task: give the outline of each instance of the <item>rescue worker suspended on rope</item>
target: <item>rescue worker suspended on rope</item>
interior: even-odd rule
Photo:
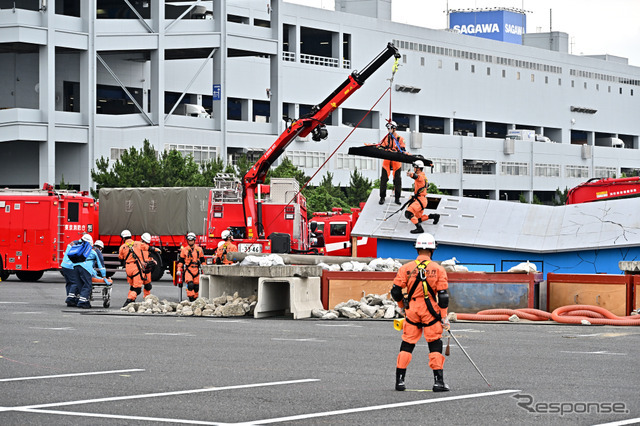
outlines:
[[[422,214],[427,205],[427,195],[428,181],[424,172],[423,173],[424,164],[421,160],[417,160],[413,163],[414,171],[408,171],[407,176],[411,177],[414,181],[414,194],[412,198],[412,201],[405,212],[405,217],[411,221],[417,228],[409,232],[413,234],[425,232],[420,223],[433,218],[433,225],[437,224],[440,218],[440,214],[434,213],[428,215]]]
[[[444,383],[443,368],[445,358],[442,353],[443,345],[441,340],[443,329],[449,330],[449,322],[447,318],[447,310],[449,302],[447,273],[442,266],[432,260],[433,253],[436,248],[436,242],[432,234],[427,233],[417,236],[415,244],[418,254],[417,259],[402,266],[398,271],[391,290],[391,296],[400,306],[404,308],[405,318],[403,325],[402,341],[397,361],[395,390],[402,391],[406,390],[405,379],[406,370],[411,360],[413,349],[423,333],[429,348],[429,367],[434,371],[434,384],[432,390],[436,392],[449,391],[449,387]],[[407,291],[406,297],[402,289]]]
[[[183,281],[187,287],[187,294],[189,301],[193,302],[199,297],[199,289],[200,267],[205,261],[203,250],[199,245],[195,244],[196,236],[194,232],[189,232],[186,237],[187,241],[187,246],[182,247],[180,251],[178,263],[178,269],[183,277]]]
[[[386,159],[383,162],[380,180],[380,199],[379,204],[384,204],[386,196],[388,178],[393,177],[394,190],[395,196],[395,203],[399,205],[400,201],[402,186],[402,180],[401,173],[402,163],[398,161],[393,161]],[[406,149],[404,138],[397,133],[397,125],[395,121],[391,121],[386,124],[388,132],[378,146],[387,150],[405,153]]]

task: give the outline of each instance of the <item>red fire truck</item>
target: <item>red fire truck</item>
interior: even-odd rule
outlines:
[[[333,208],[331,212],[315,212],[310,220],[311,238],[311,246],[323,249],[325,255],[337,256],[377,257],[377,240],[373,238],[361,237],[356,239],[354,248],[351,233],[357,221],[362,210],[364,203],[361,203],[360,208],[351,208],[351,213],[343,213],[341,208]]]
[[[366,80],[390,58],[400,56],[397,48],[390,43],[379,55],[360,72],[355,71],[321,103],[313,107],[311,112],[308,116],[291,121],[286,129],[245,175],[237,192],[241,189],[241,194],[233,202],[220,197],[216,198],[214,193],[210,196],[207,237],[216,245],[223,230],[231,229],[240,250],[254,252],[290,252],[307,253],[315,250],[309,245],[306,213],[306,202],[296,187],[284,191],[282,196],[274,194],[279,192],[278,183],[273,181],[269,190],[271,200],[263,201],[262,197],[266,192],[261,189],[270,167],[296,137],[305,137],[311,134],[314,141],[326,139],[328,135],[324,120],[364,84]]]
[[[67,244],[78,239],[86,232],[97,239],[98,207],[93,198],[86,192],[55,190],[53,186],[45,183],[42,189],[0,189],[0,279],[5,280],[13,273],[22,281],[35,281],[41,278],[45,270],[59,269]]]
[[[566,202],[566,204],[574,204],[618,198],[634,197],[640,195],[640,177],[615,178],[593,178],[569,190]]]

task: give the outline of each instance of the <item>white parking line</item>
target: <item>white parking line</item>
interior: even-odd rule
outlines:
[[[74,331],[75,329],[76,328],[70,327],[53,327],[49,328],[43,327],[28,327],[31,329],[48,330],[67,331]]]
[[[152,335],[171,336],[180,336],[195,337],[195,335],[190,333],[145,333],[145,335],[149,335],[154,336]]]
[[[22,377],[14,378],[10,378],[0,379],[0,382],[20,381],[27,380],[33,380],[54,378],[83,376],[94,375],[112,374],[128,372],[137,372],[146,371],[143,369],[125,369],[127,370],[122,370],[100,371],[96,372],[76,373],[42,376]]]
[[[628,355],[625,353],[617,353],[605,351],[594,351],[590,352],[586,351],[560,351],[561,353],[576,354],[586,354],[607,355]]]
[[[105,418],[112,419],[135,420],[147,421],[159,423],[160,422],[165,422],[181,424],[208,425],[217,425],[222,426],[228,424],[224,423],[192,420],[165,418],[161,418],[138,416],[132,416],[108,414],[91,413],[83,412],[73,412],[57,410],[30,409],[26,408],[17,410],[15,411],[34,413],[40,413],[73,416],[84,417]]]
[[[302,379],[298,380],[294,380],[251,384],[204,388],[188,390],[164,392],[147,394],[119,396],[115,397],[110,397],[91,399],[42,404],[17,407],[8,410],[22,411],[26,409],[36,409],[54,407],[58,407],[74,405],[89,404],[99,402],[106,402],[128,400],[149,398],[200,393],[236,389],[242,389],[290,384],[305,383],[319,381],[319,379]]]
[[[593,425],[596,426],[620,426],[632,424],[636,424],[640,423],[640,417],[638,418],[630,419],[613,422],[609,423]]]
[[[356,413],[395,408],[434,403],[483,397],[517,393],[520,390],[503,390],[489,392],[430,399],[403,402],[364,407],[323,412],[305,414],[276,418],[258,420],[242,423],[237,423],[238,425],[243,424],[249,425],[274,423],[314,418]]]
[[[14,302],[4,301],[0,301],[0,304],[27,304],[31,302]]]
[[[348,324],[315,324],[316,326],[333,327],[347,327],[360,328],[364,327],[362,325]]]
[[[326,342],[326,340],[322,340],[314,338],[273,338],[270,340],[281,341],[287,341],[306,342]]]

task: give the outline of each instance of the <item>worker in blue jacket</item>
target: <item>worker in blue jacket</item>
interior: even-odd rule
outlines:
[[[76,240],[69,243],[65,250],[64,256],[61,265],[61,272],[65,280],[66,286],[66,294],[67,296],[65,301],[68,307],[73,307],[77,306],[79,289],[78,283],[74,269],[74,263],[69,259],[68,254],[71,247],[82,242],[82,240]]]
[[[101,276],[105,281],[105,283],[109,284],[108,280],[106,277],[106,269],[103,262],[101,262],[93,247],[86,258],[84,262],[73,263],[74,267],[75,277],[77,281],[78,291],[77,307],[85,309],[91,308],[90,301],[92,289],[92,276],[99,276],[93,266],[97,267]],[[84,234],[82,240],[93,246],[93,240],[90,234]]]

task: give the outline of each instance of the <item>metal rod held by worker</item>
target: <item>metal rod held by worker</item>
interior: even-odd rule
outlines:
[[[447,330],[449,334],[454,340],[458,346],[466,356],[469,360],[471,363],[482,377],[489,387],[491,386],[483,374],[477,366],[473,361],[469,355],[459,342],[456,337],[452,334],[450,330]]]

